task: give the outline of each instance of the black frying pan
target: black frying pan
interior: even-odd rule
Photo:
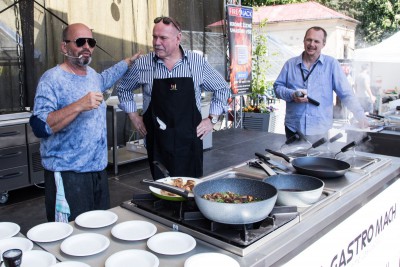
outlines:
[[[336,159],[323,157],[314,157],[310,156],[306,157],[291,158],[282,153],[278,152],[268,149],[266,151],[277,156],[281,157],[291,164],[299,173],[313,176],[317,177],[321,179],[327,179],[339,177],[344,175],[350,168],[350,164],[344,161]]]

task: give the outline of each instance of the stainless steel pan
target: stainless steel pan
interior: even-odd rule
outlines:
[[[306,175],[294,174],[276,174],[268,165],[261,161],[257,159],[256,163],[270,176],[262,180],[265,182],[270,184],[275,187],[278,191],[277,204],[280,205],[289,206],[306,207],[313,204],[319,200],[322,194],[324,186],[324,182],[318,178]]]
[[[261,221],[267,217],[272,210],[276,202],[277,196],[277,189],[273,186],[267,183],[257,180],[242,178],[221,178],[204,181],[194,186],[193,193],[196,204],[203,215],[207,218],[213,221],[226,224],[248,224]],[[223,203],[211,201],[203,198],[204,194],[228,192],[228,191],[242,195],[251,195],[262,200],[248,203]],[[176,187],[170,186],[173,187],[167,190],[177,194],[178,194],[185,198],[189,197],[188,192]],[[164,188],[169,185],[158,183],[150,180],[153,186],[161,186]]]

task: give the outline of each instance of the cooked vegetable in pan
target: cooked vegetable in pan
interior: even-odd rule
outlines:
[[[242,195],[231,192],[227,191],[229,192],[221,192],[206,194],[201,197],[203,198],[212,201],[224,203],[248,203],[257,201],[261,201],[262,199],[255,198],[254,196],[248,195]]]

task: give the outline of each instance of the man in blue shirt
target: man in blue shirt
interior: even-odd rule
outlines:
[[[40,151],[45,172],[45,202],[48,221],[72,221],[80,214],[90,210],[110,208],[107,174],[105,170],[108,163],[107,154],[106,104],[103,100],[102,92],[109,88],[127,71],[129,66],[138,55],[123,60],[101,73],[97,72],[89,66],[96,43],[91,31],[85,24],[78,23],[67,26],[64,30],[60,49],[64,55],[64,62],[45,72],[39,82],[36,93],[33,114],[30,120],[33,132],[41,139]]]
[[[307,136],[317,136],[326,135],[333,124],[333,102],[334,92],[338,95],[343,104],[351,111],[362,127],[367,127],[367,121],[363,110],[356,98],[352,89],[337,60],[332,57],[321,54],[322,49],[326,43],[327,33],[322,27],[311,27],[306,32],[304,39],[304,52],[299,56],[289,59],[284,65],[277,79],[274,84],[274,89],[278,97],[286,101],[285,133],[288,139],[298,131]],[[317,101],[319,105],[310,101],[308,97]]]

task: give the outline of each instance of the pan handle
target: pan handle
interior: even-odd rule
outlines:
[[[361,139],[362,140],[356,141],[356,146],[357,146],[371,140],[371,137],[369,135],[367,135],[365,136]]]
[[[284,159],[289,163],[291,162],[291,159],[289,157],[282,153],[272,150],[268,149],[265,149],[266,152],[267,150],[267,152],[280,157]]]
[[[273,176],[278,174],[274,171],[266,164],[260,160],[256,160],[255,163],[259,165],[269,176]]]
[[[350,148],[354,147],[371,140],[371,137],[368,135],[365,136],[361,139],[357,141],[353,141],[341,149],[341,152],[345,152],[349,150]]]
[[[341,133],[339,133],[329,139],[329,142],[332,143],[343,137],[343,134]]]
[[[308,143],[312,145],[312,144],[306,137],[302,132],[298,131],[296,132],[300,138],[301,139],[302,139]]]
[[[319,139],[319,140],[312,144],[312,148],[316,148],[323,144],[327,142],[327,139],[323,137],[324,138]]]
[[[170,175],[166,167],[161,163],[157,161],[153,161],[153,165],[155,165],[163,174],[165,178],[171,177],[170,176]]]
[[[375,114],[370,113],[365,116],[372,118],[373,118],[378,120],[383,119],[386,117],[376,114]]]
[[[271,159],[270,158],[260,153],[256,152],[255,151],[255,156],[256,156],[261,159],[265,162],[267,162]]]
[[[295,134],[286,140],[285,144],[288,145],[301,138],[299,136],[297,133]]]
[[[381,120],[381,118],[368,114],[365,116],[376,120]]]
[[[352,141],[352,142],[343,147],[340,151],[342,152],[346,152],[347,151],[351,148],[355,146],[356,146],[356,142],[354,141]]]
[[[147,179],[144,179],[140,182],[143,184],[149,185],[153,187],[165,190],[172,193],[176,194],[185,198],[188,198],[190,192],[182,188],[181,188],[171,185],[164,183],[159,182]]]

